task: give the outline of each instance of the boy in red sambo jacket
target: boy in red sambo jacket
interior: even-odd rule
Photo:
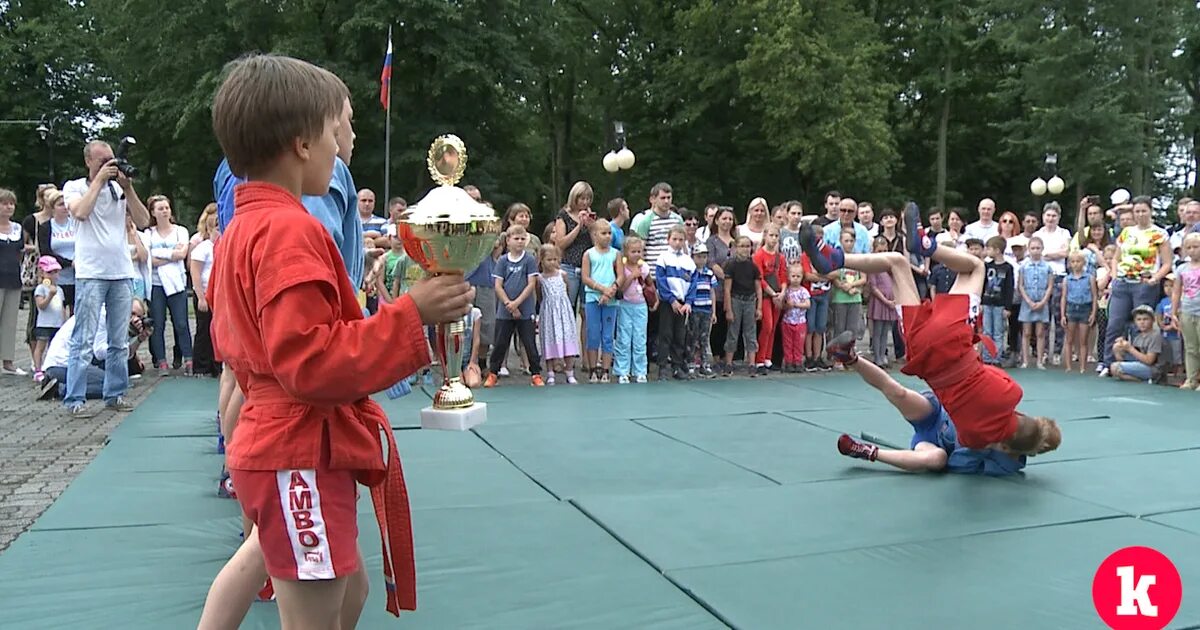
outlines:
[[[264,562],[274,584],[282,628],[354,627],[366,597],[364,570],[357,529],[357,483],[369,485],[383,541],[388,612],[415,609],[415,572],[409,506],[398,455],[387,417],[369,396],[430,363],[423,325],[454,321],[467,314],[474,292],[460,276],[440,276],[415,284],[405,297],[381,308],[377,315],[365,320],[329,232],[299,203],[301,194],[322,195],[327,190],[338,146],[335,134],[348,90],[334,74],[301,61],[274,55],[255,55],[233,62],[213,104],[213,128],[233,171],[247,180],[235,190],[236,220],[222,237],[211,281],[214,296],[213,344],[234,373],[246,399],[238,421],[237,438],[228,448],[228,465],[242,508],[255,529],[214,581],[206,606],[219,608],[244,597],[245,578]]]

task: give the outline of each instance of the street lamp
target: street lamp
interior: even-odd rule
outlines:
[[[51,183],[56,183],[54,160],[54,124],[55,120],[52,117],[48,122],[44,116],[35,130],[46,144],[48,152],[48,169]]]
[[[1048,181],[1040,177],[1033,180],[1030,185],[1030,190],[1032,194],[1038,197],[1042,196],[1048,193],[1052,195],[1057,195],[1062,193],[1065,188],[1065,181],[1057,175],[1057,154],[1047,154],[1044,160],[1043,167],[1044,173],[1051,176]]]
[[[35,130],[41,139],[47,144],[49,160],[49,173],[51,183],[55,180],[53,149],[54,126],[56,119],[52,118],[48,119],[43,115],[39,120],[0,120],[0,125],[12,125],[31,126],[36,125]]]
[[[607,172],[617,174],[617,196],[621,197],[622,189],[620,171],[625,170],[630,170],[636,162],[635,154],[626,146],[626,132],[623,122],[614,121],[613,125],[614,133],[614,148],[604,156],[602,163],[604,168]]]
[[[619,121],[613,122],[615,143],[614,149],[604,156],[603,163],[605,170],[611,173],[616,173],[621,170],[628,170],[632,168],[636,161],[634,153],[626,146],[626,135],[624,124]]]

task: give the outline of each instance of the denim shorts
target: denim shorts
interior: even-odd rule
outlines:
[[[1138,361],[1120,361],[1115,364],[1120,366],[1120,371],[1124,374],[1142,380],[1150,381],[1154,376],[1152,367]]]
[[[1074,303],[1068,302],[1066,306],[1066,315],[1068,323],[1087,323],[1092,311],[1090,303]]]
[[[809,333],[824,334],[828,326],[830,306],[830,292],[823,293],[825,294],[811,296],[811,300],[810,307],[807,311],[807,315],[808,329]]]

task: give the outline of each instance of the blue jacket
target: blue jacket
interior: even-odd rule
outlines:
[[[301,201],[305,208],[326,227],[340,252],[352,285],[357,289],[361,287],[364,274],[365,249],[362,237],[363,229],[357,209],[357,192],[349,168],[339,157],[335,161],[328,192],[322,196],[302,196]],[[234,218],[234,188],[245,180],[234,175],[224,158],[213,177],[213,195],[218,207],[218,223],[220,231],[224,231]]]

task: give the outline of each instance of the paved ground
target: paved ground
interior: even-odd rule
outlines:
[[[60,401],[35,401],[37,389],[31,377],[0,376],[0,553],[4,550],[43,513],[103,447],[110,433],[121,421],[123,415],[105,411],[90,419],[70,419],[63,413]],[[152,369],[144,378],[133,380],[128,399],[136,404],[145,398],[160,379]],[[16,365],[29,372],[31,361],[28,347],[18,343]],[[142,349],[143,362],[149,364],[148,349]],[[21,311],[19,321],[24,323],[28,312]],[[90,401],[97,408],[103,407],[100,401]]]

